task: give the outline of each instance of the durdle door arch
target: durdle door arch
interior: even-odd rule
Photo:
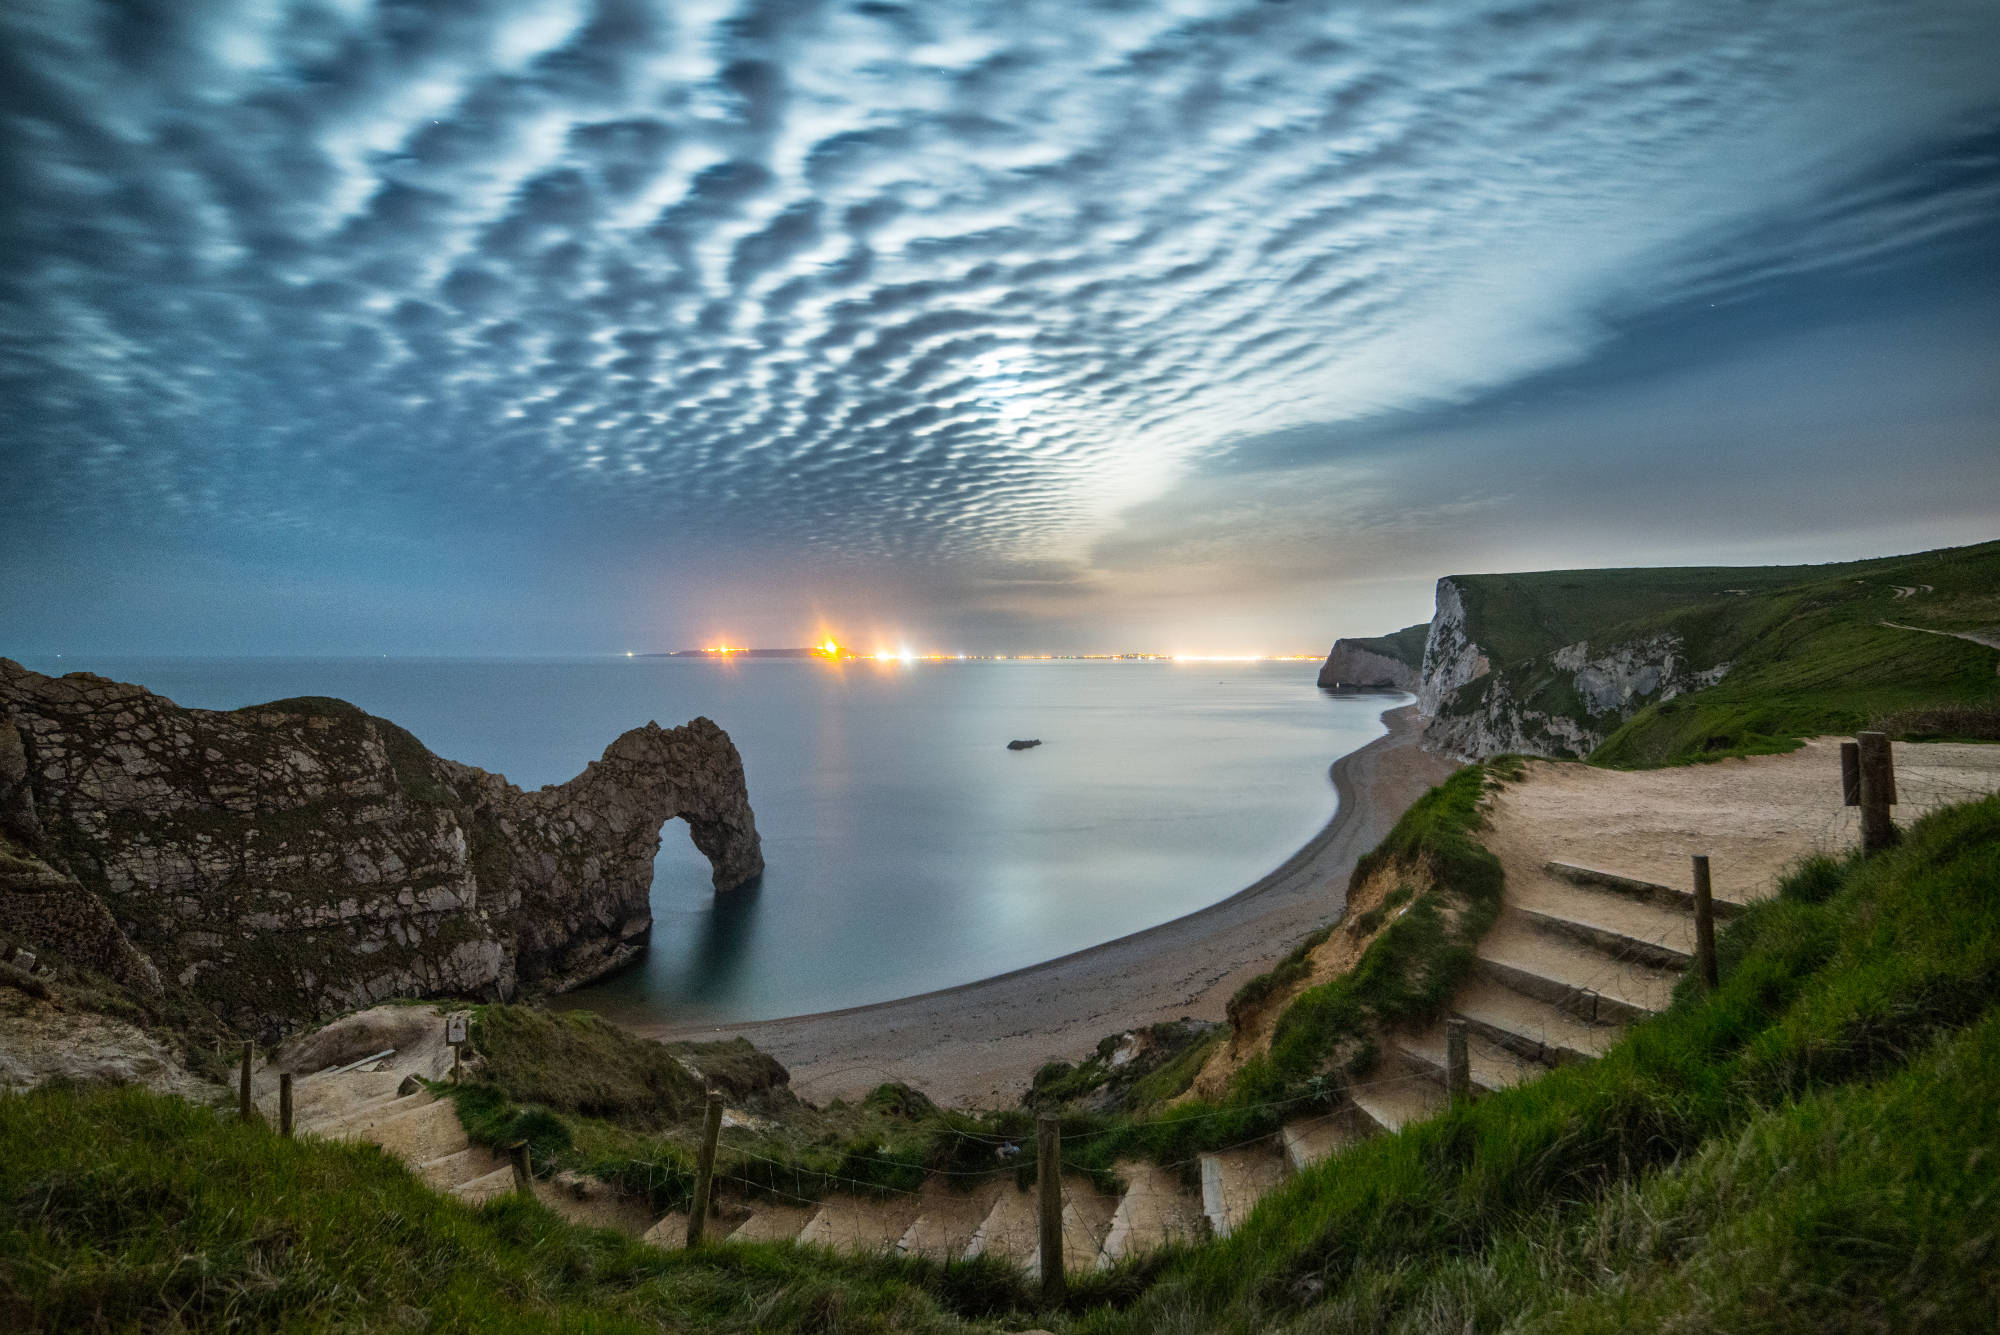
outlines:
[[[28,940],[142,987],[180,992],[251,1032],[275,1031],[400,995],[502,997],[574,987],[636,958],[651,931],[649,894],[663,823],[684,818],[720,893],[755,882],[764,866],[740,756],[725,731],[705,717],[671,729],[648,723],[623,734],[571,781],[526,793],[499,775],[437,757],[405,729],[340,700],[308,696],[230,711],[189,710],[135,685],[80,673],[54,679],[0,658],[0,814],[11,855],[0,872],[0,927],[26,939],[62,926],[61,940]]]

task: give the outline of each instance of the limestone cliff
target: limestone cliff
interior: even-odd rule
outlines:
[[[1421,685],[1421,665],[1428,629],[1426,624],[1420,623],[1387,636],[1367,638],[1342,638],[1336,641],[1319,672],[1317,683],[1322,688],[1391,689],[1415,693]]]
[[[1918,699],[1952,709],[1961,701],[1983,709],[1992,700],[1993,662],[1980,634],[1993,620],[1992,591],[2000,577],[2000,542],[1816,566],[1607,568],[1455,575],[1440,579],[1421,650],[1389,655],[1422,664],[1417,689],[1427,748],[1471,759],[1511,752],[1592,759],[1610,765],[1651,765],[1788,747],[1802,737],[1880,725]],[[1367,660],[1341,654],[1349,646],[1376,650],[1415,632],[1406,631],[1377,640],[1341,641],[1321,678],[1363,675]]]
[[[1425,649],[1419,697],[1427,748],[1470,759],[1510,753],[1582,758],[1597,748],[1638,708],[1714,684],[1730,670],[1727,661],[1697,668],[1684,637],[1670,629],[1614,626],[1578,640],[1538,652],[1533,636],[1548,636],[1558,622],[1507,583],[1485,588],[1478,577],[1447,577],[1438,581],[1435,610]],[[1482,577],[1489,583],[1522,577]]]
[[[1580,758],[1595,750],[1641,705],[1665,701],[1715,683],[1729,670],[1728,662],[1696,669],[1683,637],[1666,630],[1612,632],[1510,660],[1481,640],[1468,615],[1465,580],[1451,576],[1439,581],[1419,694],[1427,748],[1473,760],[1508,753]]]
[[[648,894],[663,821],[683,817],[723,891],[756,879],[763,865],[740,758],[725,732],[705,717],[668,730],[651,723],[623,734],[572,781],[526,793],[498,775],[436,757],[404,729],[336,699],[301,698],[225,712],[183,708],[140,687],[81,673],[52,679],[0,658],[0,929],[135,985],[181,990],[234,1024],[269,1030],[403,995],[513,996],[522,990],[564,990],[621,966],[640,953],[651,927]]]

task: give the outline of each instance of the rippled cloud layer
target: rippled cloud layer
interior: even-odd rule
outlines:
[[[296,529],[460,501],[602,516],[605,524],[723,532],[829,558],[1072,564],[1237,441],[1457,402],[1586,356],[1620,319],[1990,222],[2000,187],[1990,164],[1941,174],[1924,153],[1991,125],[2000,103],[2000,12],[1987,1],[1443,0],[1433,3],[819,3],[587,0],[487,4],[20,1],[6,11],[0,163],[0,349],[16,473],[67,510],[130,525]]]

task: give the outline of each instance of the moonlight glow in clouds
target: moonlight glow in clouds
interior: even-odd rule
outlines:
[[[1990,163],[1940,177],[1923,156],[2000,123],[2000,13],[1987,0],[1352,3],[655,3],[87,3],[22,0],[0,17],[6,146],[0,168],[0,307],[8,456],[42,517],[174,541],[190,530],[311,545],[360,528],[405,540],[456,507],[578,516],[630,535],[704,536],[794,558],[1081,577],[1136,509],[1169,497],[1236,442],[1451,405],[1589,357],[1621,322],[1714,293],[1864,262],[1885,248],[1990,225],[2000,188]]]

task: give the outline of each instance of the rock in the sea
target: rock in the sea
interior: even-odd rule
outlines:
[[[404,995],[513,996],[524,987],[561,991],[636,958],[651,929],[648,895],[663,822],[681,816],[723,891],[754,881],[764,867],[740,758],[725,731],[704,717],[670,730],[651,723],[624,733],[572,781],[525,793],[497,775],[436,757],[406,730],[341,701],[311,696],[225,712],[185,709],[140,687],[81,673],[53,679],[0,658],[0,930],[128,981],[181,990],[235,1024],[270,1030]]]
[[[1020,751],[1040,746],[1043,742],[1038,738],[1032,739],[1013,739],[1007,745],[1007,749],[1014,751]]]

